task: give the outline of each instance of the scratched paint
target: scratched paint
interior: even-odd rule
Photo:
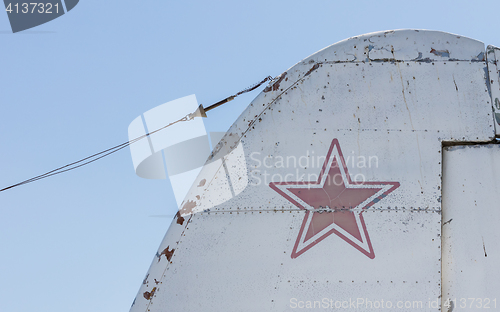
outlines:
[[[431,53],[437,56],[441,57],[450,58],[450,52],[447,50],[437,50],[433,48],[431,48],[430,53]]]
[[[160,256],[164,255],[168,262],[169,261],[170,261],[174,253],[175,249],[168,249],[171,247],[167,246],[160,254],[158,258],[158,262],[163,258]]]

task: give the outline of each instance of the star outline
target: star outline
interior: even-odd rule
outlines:
[[[319,175],[317,181],[270,182],[269,186],[300,209],[306,210],[304,218],[291,254],[292,259],[296,258],[332,234],[335,234],[369,258],[374,259],[375,255],[362,213],[368,208],[374,205],[400,186],[400,182],[366,182],[352,181],[340,147],[338,139],[334,138],[331,144]],[[361,238],[362,247],[360,246],[359,241],[341,227],[333,222],[319,232],[314,234],[308,241],[304,240],[306,230],[311,224],[313,215],[317,213],[331,213],[327,211],[323,212],[319,212],[297,196],[288,190],[292,188],[299,188],[303,189],[306,185],[309,189],[314,188],[323,188],[330,172],[326,170],[332,167],[332,163],[336,159],[336,164],[341,174],[345,189],[358,189],[376,188],[381,189],[373,195],[368,197],[362,202],[354,207],[340,208],[340,211],[344,210],[353,212]],[[333,211],[338,211],[336,206]]]

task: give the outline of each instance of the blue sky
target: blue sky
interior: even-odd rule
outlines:
[[[11,34],[7,13],[0,13],[0,189],[126,141],[128,124],[137,116],[163,103],[195,93],[199,102],[208,105],[245,88],[269,75],[276,76],[307,56],[331,44],[349,37],[375,31],[408,28],[441,30],[481,40],[487,44],[500,45],[497,23],[500,4],[497,0],[474,3],[467,1],[356,1],[213,1],[106,1],[82,0],[71,12],[51,22],[21,33]],[[0,311],[23,311],[128,311],[159,244],[170,223],[170,219],[151,216],[162,215],[176,203],[168,180],[144,180],[135,175],[129,150],[124,150],[86,167],[0,193]],[[225,131],[257,93],[242,96],[210,113],[205,122],[208,131]]]

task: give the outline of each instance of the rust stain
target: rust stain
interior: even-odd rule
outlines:
[[[201,187],[205,185],[206,181],[206,179],[202,179],[199,183],[200,184],[196,187]]]
[[[149,276],[149,272],[144,279],[143,282],[144,285],[147,284],[147,280]]]
[[[320,63],[317,63],[307,72],[306,73],[304,76],[305,77],[312,73],[314,70],[318,69],[320,65],[318,64]]]
[[[154,281],[157,286],[160,282],[161,281],[157,281],[155,278]]]
[[[181,210],[179,211],[184,215],[191,213],[196,206],[196,202],[191,200],[188,200],[183,206]]]
[[[143,295],[146,300],[151,300],[153,298],[154,294],[155,293],[157,288],[155,287],[150,291],[152,292],[147,292],[147,291],[143,293]]]
[[[283,72],[278,79],[273,85],[269,86],[266,87],[263,91],[267,93],[267,92],[271,91],[275,91],[279,90],[280,84],[286,76],[287,74],[287,72]]]
[[[176,223],[177,221],[177,225],[178,224],[182,225],[185,219],[181,216],[179,210],[176,215],[177,219]]]
[[[161,256],[164,254],[168,262],[169,261],[170,261],[172,257],[175,250],[174,248],[171,250],[169,250],[169,246],[166,246],[168,247],[164,249],[159,256],[158,261],[158,263],[161,259]]]

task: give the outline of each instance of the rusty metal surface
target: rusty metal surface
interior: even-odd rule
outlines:
[[[443,224],[442,228],[443,244],[443,304],[448,300],[449,309],[443,309],[450,311],[452,305],[458,310],[476,311],[495,310],[499,309],[500,272],[498,268],[500,261],[500,232],[498,226],[500,215],[498,196],[500,192],[500,145],[496,144],[483,145],[458,146],[444,148],[443,189]]]
[[[500,59],[500,49],[496,47],[489,45],[487,48],[487,57],[488,63],[489,77],[491,88],[491,95],[494,119],[496,131],[496,135],[500,137],[500,70],[498,62]]]
[[[363,298],[395,302],[409,300],[421,301],[425,305],[437,301],[441,293],[441,168],[443,142],[491,141],[495,134],[489,93],[485,78],[486,65],[483,43],[474,40],[440,32],[405,30],[370,34],[345,40],[324,49],[300,62],[276,78],[253,101],[228,131],[213,153],[221,162],[211,162],[203,168],[179,210],[185,220],[183,227],[173,223],[150,269],[148,278],[158,280],[161,285],[143,284],[131,311],[220,311],[224,310],[281,311],[289,309],[292,299],[315,301],[324,299],[345,300]],[[279,188],[283,181],[295,187],[312,186],[322,189],[328,197],[335,192],[350,192],[354,195],[313,203],[310,196]],[[337,175],[340,181],[336,188],[329,188],[323,178]],[[161,254],[167,247],[174,249],[170,263]],[[290,164],[282,164],[288,158],[304,161]],[[339,163],[334,171],[324,169]],[[429,306],[420,311],[436,311]]]

